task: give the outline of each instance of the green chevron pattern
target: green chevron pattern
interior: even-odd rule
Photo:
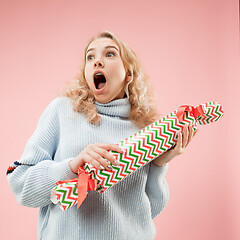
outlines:
[[[98,185],[96,192],[102,193],[128,176],[162,154],[177,143],[177,132],[183,129],[184,125],[193,124],[193,129],[195,132],[197,123],[202,125],[219,120],[223,113],[222,106],[216,102],[209,102],[201,105],[204,110],[204,114],[196,117],[191,111],[185,111],[182,119],[180,123],[176,115],[179,110],[176,110],[131,136],[121,141],[117,145],[127,151],[123,154],[111,151],[110,152],[120,163],[119,167],[111,164],[114,170],[115,171],[103,170],[99,170],[89,164],[85,164],[84,167],[85,171],[92,175],[97,181]],[[54,189],[56,193],[55,195],[64,207],[66,209],[76,204],[77,189],[75,182],[75,186],[66,185],[59,185]],[[69,191],[72,186],[73,190]]]

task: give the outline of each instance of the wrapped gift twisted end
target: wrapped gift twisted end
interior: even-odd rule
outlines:
[[[119,162],[119,166],[112,166],[115,171],[99,170],[89,164],[85,163],[85,165],[80,167],[78,171],[79,177],[74,179],[61,181],[58,182],[56,187],[51,192],[51,201],[59,206],[63,211],[77,203],[77,208],[79,208],[87,195],[87,191],[95,191],[102,193],[122,180],[134,172],[150,162],[174,146],[177,141],[177,132],[183,129],[184,125],[192,124],[194,132],[196,129],[196,124],[204,125],[219,120],[223,115],[222,106],[216,102],[209,102],[195,107],[188,105],[182,105],[176,110],[144,128],[140,131],[122,141],[117,144],[121,148],[126,150],[124,154],[120,154],[115,152],[109,151]]]
[[[185,112],[189,112],[191,116],[193,116],[197,121],[197,117],[198,117],[205,114],[205,112],[202,105],[197,106],[197,107],[187,105],[184,105],[180,106],[176,114],[177,118],[178,118],[179,122],[182,122]]]
[[[92,174],[90,174],[84,170],[84,169],[81,165],[78,170],[78,178],[70,179],[57,182],[57,187],[54,188],[51,193],[51,200],[54,204],[58,204],[62,210],[65,210],[70,207],[76,204],[77,202],[77,208],[79,208],[87,196],[87,191],[95,191],[97,188],[97,180],[92,178],[91,179]]]

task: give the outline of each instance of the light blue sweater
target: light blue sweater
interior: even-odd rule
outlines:
[[[110,143],[115,144],[140,130],[128,119],[130,111],[130,104],[127,98],[114,100],[105,104],[95,102],[102,121],[97,125],[93,125],[88,122],[86,116],[73,110],[71,99],[64,97],[58,97],[51,102],[41,116],[35,131],[27,143],[21,159],[13,165],[7,176],[10,187],[20,204],[30,207],[39,207],[38,239],[49,240],[153,240],[156,232],[153,220],[164,208],[168,202],[169,194],[168,185],[165,179],[168,164],[164,167],[158,167],[152,163],[147,164],[102,194],[94,191],[90,191],[78,211],[76,205],[64,211],[50,201],[50,193],[57,181],[78,177],[70,169],[68,164],[69,160],[75,157],[87,146],[94,143]]]

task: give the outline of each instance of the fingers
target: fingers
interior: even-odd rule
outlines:
[[[180,130],[178,133],[178,137],[177,142],[174,148],[175,150],[175,151],[179,152],[182,147],[182,133]]]
[[[187,128],[186,124],[183,129],[182,144],[182,148],[185,148],[188,142],[189,136],[188,126]]]
[[[193,129],[193,125],[191,123],[187,128],[187,125],[184,126],[182,131],[178,131],[178,138],[175,146],[174,149],[177,154],[179,154],[183,153],[185,149],[195,135],[197,131],[197,129],[194,133]]]
[[[116,145],[112,144],[107,144],[95,143],[97,144],[92,144],[87,147],[85,151],[86,151],[87,155],[91,157],[91,158],[89,161],[89,163],[100,170],[104,169],[113,170],[112,166],[109,164],[111,163],[114,165],[119,165],[119,162],[114,158],[112,154],[107,151],[108,150],[116,151],[117,152],[124,153],[124,152],[121,148]]]
[[[103,167],[100,162],[96,160],[95,159],[95,158],[90,155],[86,153],[84,155],[84,162],[87,163],[91,164],[92,165],[98,169],[100,170],[104,169],[104,165]]]
[[[185,147],[189,144],[193,137],[193,127],[191,123],[188,127],[188,140],[185,146]]]
[[[186,149],[187,146],[191,141],[195,135],[198,130],[196,129],[194,133],[193,126],[192,124],[189,124],[188,129],[185,124],[183,132],[184,135],[183,138],[185,138],[185,142],[183,139],[183,147],[185,147]],[[186,127],[186,131],[185,129]]]
[[[95,145],[104,149],[107,150],[115,151],[120,153],[124,153],[124,152],[121,148],[114,144],[108,144],[96,143]]]
[[[99,168],[99,167],[101,168],[100,164],[101,166],[102,164],[102,169],[106,169],[113,170],[110,164],[108,163],[110,162],[114,165],[116,165],[115,161],[117,160],[113,157],[113,155],[109,153],[109,152],[105,150],[100,148],[96,148],[95,151],[92,151],[88,153],[91,157],[99,163],[97,167]]]
[[[116,166],[119,165],[119,162],[116,162],[116,160],[111,153],[108,152],[109,150],[121,153],[125,152],[119,147],[116,145],[112,144],[94,143],[96,144],[91,144],[89,145],[81,152],[74,158],[69,161],[69,166],[72,171],[72,172],[77,173],[80,166],[83,166],[84,163],[88,163],[92,165],[94,167],[100,170],[106,169],[110,170],[114,170],[110,164],[111,163]]]
[[[195,136],[198,130],[197,128],[193,134],[193,138]]]

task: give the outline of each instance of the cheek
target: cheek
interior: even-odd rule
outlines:
[[[118,77],[121,77],[119,78],[124,79],[126,74],[124,67],[122,62],[118,62],[118,63],[114,65],[115,72],[114,70],[114,72],[118,74]]]
[[[90,77],[90,71],[89,71],[87,66],[86,65],[84,72],[85,77],[88,83],[90,80],[91,75]]]
[[[88,67],[89,66],[85,65],[84,71],[85,77],[87,75],[88,71]]]

